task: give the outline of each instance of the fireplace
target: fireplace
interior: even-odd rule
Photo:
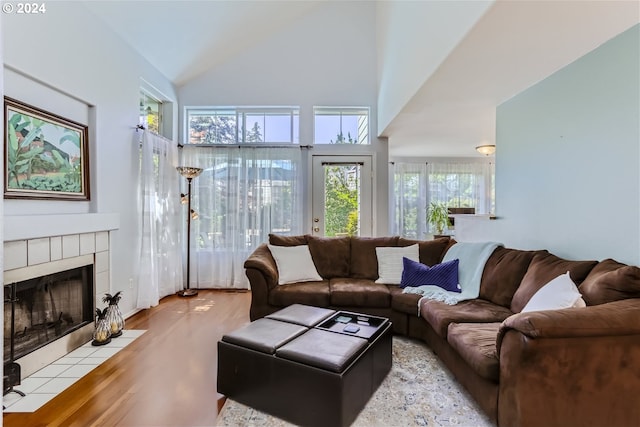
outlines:
[[[80,213],[76,214],[32,215],[4,215],[4,286],[26,282],[34,289],[40,287],[41,295],[30,304],[34,306],[40,304],[44,311],[58,313],[43,320],[29,319],[31,308],[24,302],[26,309],[18,304],[14,307],[19,318],[23,318],[15,327],[14,334],[8,333],[10,325],[7,321],[11,313],[10,306],[5,302],[4,352],[6,361],[8,339],[15,334],[14,340],[15,363],[19,364],[22,380],[90,341],[94,330],[93,315],[96,307],[102,307],[102,297],[111,291],[110,252],[111,231],[119,228],[119,214]],[[37,278],[58,274],[64,273],[57,278],[69,288],[63,296],[57,295],[56,285],[49,290],[49,286],[38,285]],[[85,282],[87,294],[78,297],[86,306],[74,312],[64,305],[78,294],[78,285],[73,283],[81,277]],[[33,334],[39,333],[48,343],[29,343],[36,349],[28,350],[21,348],[23,341],[32,341],[24,335],[26,325],[28,334],[31,323],[41,326],[33,328]],[[67,277],[67,271],[80,268],[80,272],[73,276]],[[52,298],[56,307],[52,308]],[[47,339],[56,337],[52,342]],[[77,308],[83,304],[74,304]]]
[[[93,318],[93,265],[87,265],[4,285],[4,363],[18,359],[92,322]]]

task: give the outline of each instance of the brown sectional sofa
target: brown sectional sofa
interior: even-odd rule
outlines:
[[[254,320],[295,303],[366,313],[391,318],[395,333],[423,340],[434,351],[490,418],[501,426],[640,426],[640,268],[612,261],[574,261],[562,259],[545,250],[529,251],[498,247],[486,261],[481,280],[479,298],[450,305],[434,300],[422,300],[418,316],[419,295],[403,293],[399,286],[373,283],[379,274],[375,248],[379,246],[407,246],[418,242],[421,262],[430,266],[439,263],[448,249],[455,241],[445,238],[428,241],[416,241],[395,237],[364,238],[358,237],[320,238],[308,235],[287,237],[270,235],[270,244],[280,246],[307,245],[322,281],[278,285],[278,269],[266,244],[259,246],[244,264],[252,293],[250,319]],[[523,308],[536,291],[552,279],[569,271],[588,307],[520,313]]]

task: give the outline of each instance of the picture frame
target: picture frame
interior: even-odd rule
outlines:
[[[4,199],[29,199],[90,201],[88,135],[88,126],[76,122],[8,97],[4,97],[4,116],[5,126],[4,149],[5,174],[4,179]]]

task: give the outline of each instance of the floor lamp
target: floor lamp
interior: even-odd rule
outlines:
[[[191,209],[191,189],[192,179],[200,175],[202,171],[201,168],[182,166],[178,166],[176,169],[180,174],[188,180],[188,191],[186,195],[181,194],[181,200],[184,201],[185,195],[188,202],[187,227],[187,267],[186,286],[183,290],[176,292],[180,296],[187,297],[196,296],[198,293],[197,289],[190,289],[190,260],[191,222],[192,218],[197,220],[197,213]]]

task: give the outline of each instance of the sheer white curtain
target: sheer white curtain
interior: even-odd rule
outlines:
[[[198,212],[199,219],[192,222],[192,246],[191,250],[192,264],[190,288],[249,288],[243,265],[245,260],[258,245],[267,241],[269,233],[289,234],[293,235],[301,233],[302,210],[301,193],[303,188],[301,169],[301,151],[300,147],[284,148],[228,147],[201,147],[185,146],[182,150],[182,164],[203,168],[203,173],[193,180],[192,208]]]
[[[178,159],[178,148],[174,142],[144,130],[142,137],[140,153],[140,173],[138,189],[139,228],[140,270],[139,268],[137,308],[147,308],[157,305],[161,297],[174,293],[183,288],[182,252],[179,229],[181,221],[180,210],[179,175],[176,170]],[[140,134],[136,134],[136,142]]]
[[[389,187],[391,191],[390,216],[391,234],[414,239],[425,239],[428,231],[426,219],[427,207],[427,167],[425,163],[413,163],[395,162],[390,165],[390,177],[392,181]]]
[[[487,214],[495,212],[494,180],[495,172],[495,166],[493,162],[486,161],[470,162],[437,161],[428,163],[402,162],[394,162],[390,168],[390,216],[391,232],[407,238],[424,239],[429,230],[426,218],[427,209],[431,201],[443,202],[450,207],[474,207],[477,214]]]
[[[442,202],[451,207],[474,207],[476,214],[487,214],[493,212],[493,187],[494,165],[490,162],[428,162],[427,167],[429,191],[428,196],[428,202],[435,201]]]

